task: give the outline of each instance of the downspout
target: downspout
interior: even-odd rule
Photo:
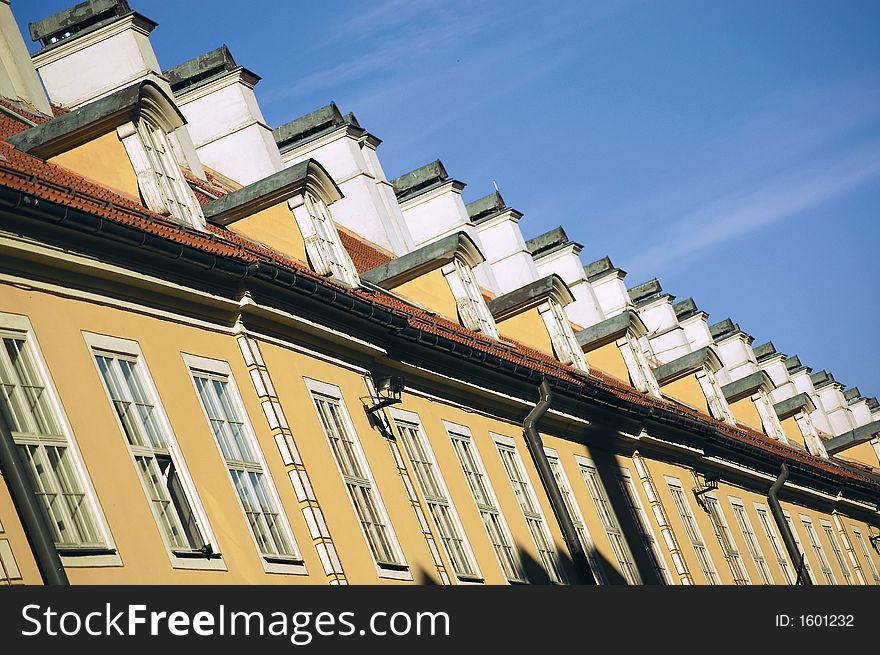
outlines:
[[[781,465],[780,474],[768,492],[768,502],[775,521],[782,537],[788,554],[796,569],[797,575],[796,585],[811,585],[812,583],[805,567],[805,555],[800,552],[794,538],[789,525],[785,518],[784,514],[778,499],[778,493],[788,478],[789,470],[787,465],[784,461]]]
[[[54,542],[45,511],[32,489],[28,472],[6,422],[0,417],[0,469],[5,480],[44,583],[48,585],[69,585],[68,579]]]
[[[556,518],[561,528],[565,542],[571,556],[581,584],[595,584],[595,579],[586,555],[549,464],[537,426],[539,422],[549,408],[552,400],[552,394],[549,382],[544,378],[539,387],[539,401],[524,420],[523,427],[526,442],[544,488],[548,496]]]

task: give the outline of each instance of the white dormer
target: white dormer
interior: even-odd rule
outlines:
[[[497,292],[504,294],[538,279],[540,276],[520,230],[519,224],[522,214],[514,209],[507,207],[497,192],[466,205],[469,218],[475,226],[486,251],[486,256],[499,286]]]
[[[589,282],[580,259],[582,245],[568,240],[563,228],[559,227],[526,242],[540,277],[553,274],[559,275],[568,286],[575,300],[566,307],[566,312],[572,321],[583,328],[589,327],[605,320],[605,316],[592,286]]]
[[[449,177],[441,161],[435,161],[392,180],[398,202],[410,234],[417,248],[460,231],[465,232],[477,245],[482,252],[486,253],[486,247],[476,228],[471,221],[461,195],[466,184]],[[480,286],[498,294],[500,287],[491,265],[485,261],[475,270]]]
[[[190,134],[199,157],[207,165],[244,186],[282,170],[283,164],[270,128],[266,123],[254,93],[254,87],[261,78],[244,68],[237,65],[228,49],[224,46],[164,71],[175,94],[175,100],[186,118]]]
[[[310,158],[320,161],[340,187],[345,197],[334,207],[336,220],[354,232],[398,255],[406,254],[422,244],[413,239],[396,200],[393,188],[384,173],[377,152],[381,141],[361,127],[353,114],[342,115],[335,102],[273,130],[273,136],[285,165],[289,166]]]
[[[150,35],[157,23],[131,10],[126,0],[91,0],[30,24],[31,37],[44,45],[31,59],[52,101],[71,109],[79,107],[140,82],[149,80],[158,86],[167,96],[172,97],[172,90],[162,73],[150,41]],[[203,180],[205,175],[186,127],[182,125],[167,137],[168,144],[174,149],[178,160]]]

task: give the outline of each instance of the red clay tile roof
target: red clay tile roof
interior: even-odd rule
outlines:
[[[314,273],[303,263],[219,226],[209,225],[207,233],[187,227],[150,211],[134,200],[88,180],[69,170],[18,151],[8,143],[0,142],[0,185],[55,203],[64,205],[220,256],[232,258],[248,263],[264,261],[293,270],[377,304],[407,320],[410,325],[423,331],[467,345],[483,352],[572,384],[588,384],[606,391],[615,397],[645,407],[656,407],[711,425],[718,432],[738,441],[849,479],[875,484],[877,479],[858,471],[839,467],[833,463],[792,448],[745,426],[732,427],[687,407],[640,393],[622,381],[595,370],[588,375],[559,362],[552,357],[514,341],[509,343],[499,342],[467,329],[452,321],[415,307],[393,296],[365,289],[350,290]],[[391,258],[341,229],[347,248],[351,248],[363,266],[386,261]],[[28,126],[0,113],[0,133],[4,136],[21,131]],[[187,176],[196,188],[210,186]]]
[[[353,234],[344,228],[338,226],[338,231],[342,243],[352,260],[356,269],[359,274],[386,263],[390,261],[395,257],[392,254],[380,251],[377,247],[367,242],[361,238]]]

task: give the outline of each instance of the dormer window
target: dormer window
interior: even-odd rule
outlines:
[[[498,334],[494,319],[488,309],[479,287],[474,276],[473,269],[466,263],[457,258],[453,262],[453,269],[447,277],[455,297],[460,321],[463,326],[482,333],[493,338],[497,338]]]
[[[116,129],[117,133],[122,141],[137,176],[139,189],[145,205],[152,211],[166,216],[170,216],[193,227],[201,228],[205,224],[201,208],[185,179],[173,152],[167,132],[145,116],[141,116],[136,122],[128,123]]]
[[[556,358],[561,362],[585,371],[589,370],[586,359],[576,338],[563,306],[551,297],[547,302],[539,306],[538,310],[545,322]]]
[[[325,203],[307,191],[304,195],[304,201],[311,225],[310,233],[303,234],[308,257],[313,269],[321,275],[328,275],[351,286],[357,286],[359,282],[357,274],[342,244]]]

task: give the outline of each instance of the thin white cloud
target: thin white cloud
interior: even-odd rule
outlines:
[[[772,224],[793,218],[857,188],[880,175],[880,142],[850,150],[821,166],[813,166],[794,169],[763,184],[733,192],[692,210],[666,226],[660,238],[650,247],[639,252],[625,262],[626,268],[645,274],[681,270],[721,246],[759,231]]]

